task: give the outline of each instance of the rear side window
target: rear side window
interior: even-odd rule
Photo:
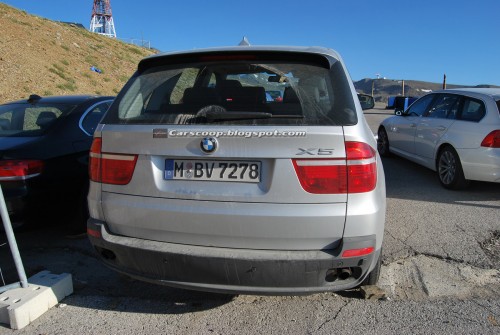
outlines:
[[[485,107],[483,102],[479,100],[469,98],[465,98],[464,104],[462,109],[461,118],[462,120],[469,121],[478,122],[484,117],[485,113]]]
[[[27,104],[18,104],[4,105],[0,106],[0,137],[11,136],[26,136],[28,137],[41,135],[55,123],[57,119],[66,113],[70,112],[75,106],[71,105],[57,104]]]
[[[8,110],[1,114],[0,115],[0,131],[9,130],[10,128],[12,117],[13,112]]]
[[[500,116],[500,100],[499,100],[497,101],[496,102],[497,106],[497,110],[498,110]]]
[[[157,65],[135,75],[127,85],[121,98],[105,116],[104,123],[133,124],[221,124],[244,125],[278,125],[282,124],[303,125],[350,125],[358,123],[353,97],[347,77],[340,62],[334,62],[331,67],[326,67],[325,62],[318,64],[308,61],[300,62],[301,57],[297,56],[295,61],[279,61],[275,54],[272,60],[251,57],[247,60],[236,57],[235,61],[224,58],[211,57],[209,61],[192,62],[187,64]]]
[[[80,123],[81,128],[88,136],[92,136],[99,122],[102,118],[109,107],[111,103],[107,102],[103,102],[95,105],[91,107],[91,109],[86,112],[83,117]]]

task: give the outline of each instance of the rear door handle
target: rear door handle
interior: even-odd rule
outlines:
[[[441,126],[437,127],[438,130],[443,131],[447,129],[445,126]]]
[[[412,128],[416,127],[416,123],[411,123],[410,126]]]

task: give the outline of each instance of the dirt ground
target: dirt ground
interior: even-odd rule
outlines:
[[[0,2],[0,103],[27,98],[30,94],[47,95],[89,94],[108,95],[116,95],[137,67],[139,60],[154,53],[155,51],[142,48],[90,32],[74,25],[56,22],[26,13],[4,4]],[[90,69],[93,67],[98,69],[100,73]]]

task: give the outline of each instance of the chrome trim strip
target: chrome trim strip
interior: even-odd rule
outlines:
[[[79,128],[87,135],[91,137],[93,136],[93,134],[89,134],[83,127],[83,119],[98,105],[102,103],[109,102],[111,105],[113,101],[112,99],[110,100],[104,100],[97,102],[88,108],[82,115],[79,121]]]

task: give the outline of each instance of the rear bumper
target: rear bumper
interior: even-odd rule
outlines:
[[[380,253],[380,249],[362,257],[342,258],[341,255],[344,250],[376,246],[376,235],[344,239],[338,248],[330,250],[296,251],[239,249],[195,246],[153,241],[115,235],[110,234],[104,222],[93,219],[88,220],[89,238],[104,263],[111,268],[138,279],[180,288],[226,293],[263,294],[304,294],[327,291],[338,291],[353,288],[362,283],[366,276],[374,267]]]
[[[14,199],[5,199],[6,207],[8,212],[12,227],[16,228],[23,225],[25,219],[25,215],[26,209],[25,211],[26,203],[23,198],[16,198]],[[0,226],[2,226],[0,230],[3,230],[3,220],[0,216]]]
[[[28,189],[23,181],[20,182],[16,181],[14,182],[2,183],[2,189],[4,197],[7,210],[11,221],[14,227],[20,226],[25,219],[29,210],[29,205],[31,201],[28,193]]]
[[[500,183],[500,149],[494,148],[485,148],[481,147],[476,149],[456,149],[460,157],[463,170],[466,179],[489,182],[493,182]]]

